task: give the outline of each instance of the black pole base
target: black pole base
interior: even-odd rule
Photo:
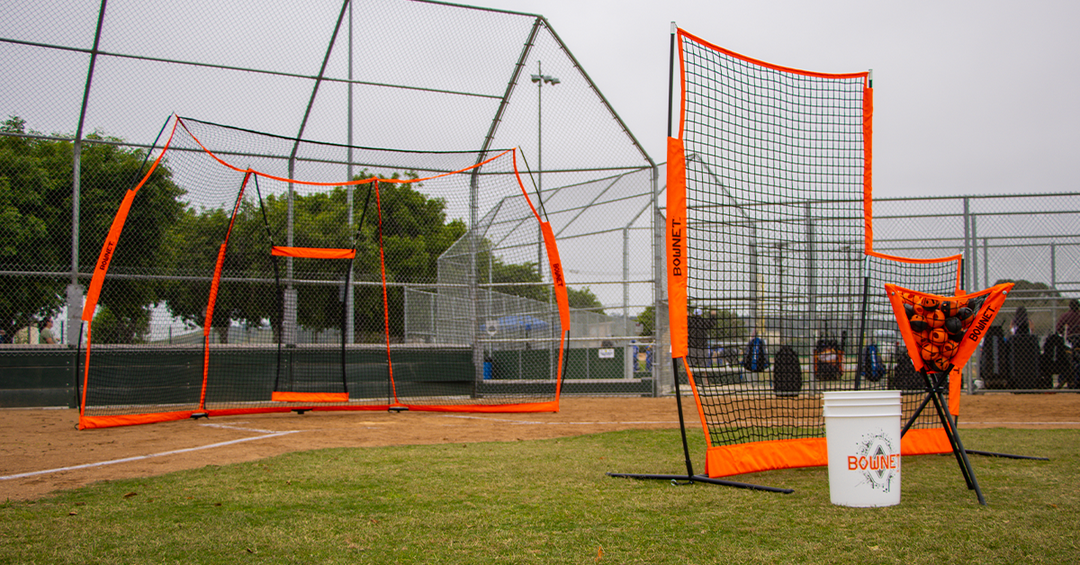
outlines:
[[[789,489],[774,487],[710,478],[704,475],[697,475],[651,474],[611,473],[606,474],[612,477],[627,478],[647,480],[666,480],[675,483],[679,481],[684,481],[688,484],[696,482],[741,488],[753,490],[757,490],[787,494],[793,493],[795,489]]]
[[[1000,453],[966,449],[966,453],[976,455],[1005,458],[1014,459],[1048,461],[1051,459],[1047,457],[1029,456],[1009,454]]]

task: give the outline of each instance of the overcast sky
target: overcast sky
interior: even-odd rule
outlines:
[[[468,4],[544,15],[656,162],[664,161],[670,22],[710,42],[742,54],[779,65],[823,72],[855,72],[872,69],[875,92],[874,139],[874,184],[876,196],[1055,192],[1080,190],[1075,172],[1080,132],[1080,2],[1066,0],[986,1],[766,0],[742,1],[638,0],[476,0]]]

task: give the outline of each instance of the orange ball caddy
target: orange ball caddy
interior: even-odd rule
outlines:
[[[981,505],[986,503],[956,428],[955,415],[959,414],[959,404],[962,368],[976,350],[982,338],[1000,310],[1013,283],[1004,283],[975,293],[946,297],[906,289],[893,284],[884,285],[907,350],[915,368],[921,373],[926,386],[926,398],[903,428],[902,437],[924,408],[933,403],[969,489],[974,490]],[[944,394],[947,386],[949,393],[947,406]]]

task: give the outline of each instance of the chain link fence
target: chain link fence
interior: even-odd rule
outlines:
[[[9,11],[0,19],[0,61],[9,76],[21,76],[0,94],[0,277],[7,292],[0,300],[5,390],[26,391],[40,386],[30,358],[51,350],[65,368],[61,386],[72,387],[80,360],[71,353],[85,340],[80,317],[88,281],[124,195],[137,183],[166,140],[157,138],[172,114],[278,136],[280,147],[226,149],[240,167],[295,160],[296,140],[423,154],[429,164],[448,152],[518,148],[523,181],[559,239],[568,241],[563,253],[575,322],[565,371],[580,392],[606,394],[604,381],[633,380],[639,393],[653,394],[654,369],[633,372],[628,336],[638,333],[631,318],[658,303],[652,251],[627,261],[631,249],[649,249],[655,221],[656,166],[543,16],[431,2],[315,0],[302,11],[265,9],[253,14],[248,3],[224,1],[195,11],[183,6],[159,7],[91,0],[47,1]],[[484,221],[455,206],[456,199],[418,190],[445,220],[388,253],[394,297],[403,313],[391,323],[394,343],[462,344],[508,368],[540,350],[529,345],[557,333],[548,289],[552,282],[538,232],[533,258],[514,263],[454,274],[455,239],[444,237],[459,221],[471,226]],[[154,289],[175,283],[206,284],[207,273],[183,273],[174,265],[194,242],[177,240],[168,218],[228,208],[224,202],[188,202],[180,197],[134,208],[128,226],[143,226],[138,237],[160,251],[117,259],[109,276],[124,281],[136,310],[121,317],[100,308],[94,314],[96,336],[130,346],[200,344],[202,319]],[[265,343],[274,324],[216,317],[212,343]],[[358,175],[431,175],[401,158],[396,169],[342,153],[331,162],[309,163],[308,172],[331,165]],[[300,324],[290,338],[300,344],[327,344],[341,340],[340,330]],[[435,258],[439,276],[416,276],[420,256]],[[465,284],[485,298],[465,306],[453,294]],[[226,273],[222,284],[250,288],[242,273]],[[350,343],[370,343],[379,332],[357,329]],[[302,284],[334,290],[342,281],[316,278]],[[359,274],[352,286],[360,297],[375,284]],[[511,302],[535,321],[502,312]],[[491,280],[491,271],[515,270],[509,280]],[[623,254],[596,253],[616,242]],[[183,191],[185,179],[168,179],[161,180]],[[281,175],[300,178],[306,173],[290,169]],[[553,368],[557,360],[536,360]],[[636,280],[624,280],[632,267]]]
[[[0,67],[11,80],[0,93],[0,308],[0,387],[11,392],[4,405],[50,402],[31,390],[71,391],[79,363],[71,353],[82,340],[80,315],[86,286],[120,202],[155,154],[156,136],[172,113],[279,136],[351,146],[433,152],[520,147],[527,184],[558,239],[573,312],[564,394],[663,394],[672,390],[663,271],[663,168],[655,165],[548,22],[540,16],[423,2],[314,0],[302,11],[265,9],[254,16],[246,3],[222,1],[194,13],[188,6],[46,0],[0,15]],[[1073,193],[927,198],[877,198],[873,207],[876,252],[924,258],[964,254],[964,289],[980,289],[1002,280],[1019,281],[997,320],[1008,328],[1020,305],[1028,311],[1030,332],[1044,341],[1080,291],[1080,199]],[[459,313],[473,311],[446,290],[457,287],[452,242],[433,252],[448,278],[403,287],[400,343],[457,343],[470,333],[479,337],[473,347],[507,373],[534,352],[528,344],[553,332],[550,301],[522,289],[550,287],[550,274],[539,268],[535,280],[510,284],[477,279],[486,310],[463,319]],[[196,323],[174,315],[167,301],[148,294],[141,304],[145,315],[126,330],[145,343],[198,344]],[[737,368],[746,343],[717,335],[712,343],[718,362]],[[211,338],[236,343],[258,340],[268,329],[236,323]],[[150,254],[126,263],[125,276],[146,281],[165,257]],[[841,272],[831,275],[836,292],[859,304],[860,282],[850,283]],[[299,327],[298,339],[312,343],[339,339],[333,331]],[[967,370],[967,386],[986,385],[977,355]],[[525,300],[513,307],[536,320],[505,319],[500,303]],[[45,384],[37,366],[61,376]],[[882,340],[890,339],[889,327],[873,327]],[[1052,384],[1065,384],[1069,378],[1054,374]],[[536,266],[545,264],[544,251],[538,248]],[[155,223],[152,208],[140,222]],[[444,210],[449,224],[458,212]]]
[[[994,323],[1001,328],[1004,343],[984,342],[980,354],[975,355],[965,369],[966,385],[970,391],[1002,389],[1027,390],[1066,386],[1077,389],[1075,362],[1059,363],[1053,357],[1060,352],[1047,351],[1047,339],[1056,334],[1076,333],[1077,328],[1068,329],[1061,322],[1071,302],[1080,299],[1080,233],[1076,229],[1080,216],[1080,193],[1039,193],[922,198],[877,198],[874,202],[875,251],[908,257],[927,258],[961,254],[965,257],[961,286],[970,292],[1011,280],[1015,285]],[[1014,332],[1014,322],[1027,317],[1026,327]],[[1029,345],[1009,348],[1007,342],[1015,338],[1015,344],[1025,340]],[[1025,333],[1025,329],[1034,339],[1015,337],[1015,333]]]

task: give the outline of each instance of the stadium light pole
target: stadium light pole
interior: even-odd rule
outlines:
[[[543,171],[542,160],[542,87],[546,83],[552,86],[559,84],[561,80],[556,77],[542,74],[542,63],[538,59],[538,73],[531,75],[531,81],[538,85],[538,145],[537,162],[538,168],[537,172],[538,198],[542,200],[542,175]],[[542,272],[543,239],[542,232],[538,232],[538,261],[537,266],[538,274]]]
[[[543,171],[542,158],[542,95],[543,85],[546,83],[552,86],[556,85],[560,83],[560,79],[551,75],[544,75],[542,72],[542,63],[538,59],[538,73],[531,75],[531,81],[538,85],[538,151],[537,155],[538,165],[537,177],[538,185],[538,200],[542,203],[543,199],[542,176]],[[538,228],[537,271],[542,281],[543,248],[544,248],[542,228]],[[549,298],[551,290],[549,287]],[[549,307],[551,303],[549,299]]]

